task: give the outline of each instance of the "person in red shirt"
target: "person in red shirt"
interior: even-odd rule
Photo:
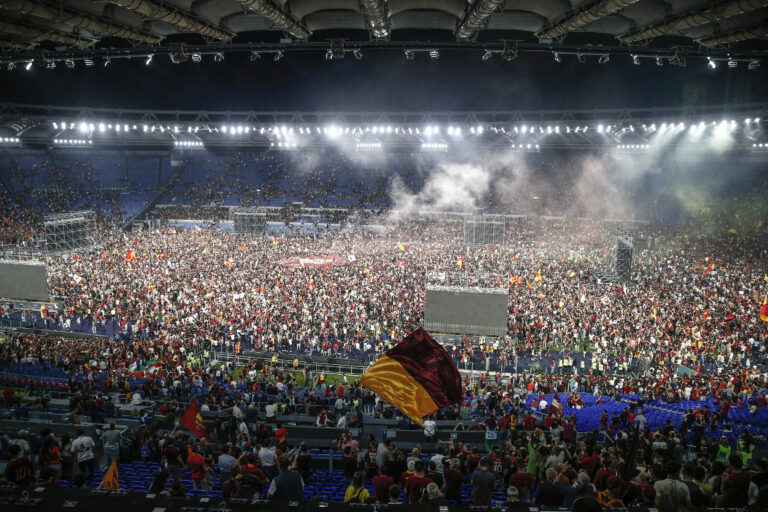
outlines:
[[[509,479],[509,486],[517,487],[519,494],[519,499],[522,501],[526,501],[533,490],[535,483],[533,477],[525,471],[521,471],[521,468],[516,465],[511,469],[511,473]]]
[[[269,478],[267,476],[257,464],[258,456],[253,453],[244,454],[240,459],[240,473],[243,475],[251,475],[263,482],[269,482]]]
[[[373,477],[372,482],[374,486],[374,498],[380,503],[387,503],[389,500],[389,489],[394,483],[393,479],[388,474],[388,468],[386,463],[381,469],[381,474]]]
[[[533,430],[535,426],[535,418],[529,413],[523,420],[523,430]]]
[[[417,503],[421,496],[423,490],[428,484],[433,483],[433,480],[424,476],[425,466],[425,462],[420,460],[415,462],[414,474],[407,479],[405,486],[405,494],[407,495],[409,503]]]
[[[189,453],[187,459],[187,465],[190,473],[190,477],[193,483],[193,488],[197,490],[202,490],[206,491],[210,490],[208,479],[207,470],[204,458],[200,455],[198,446],[194,445],[189,447]]]
[[[378,472],[379,468],[376,462],[377,452],[377,446],[376,442],[372,441],[368,449],[365,454],[365,463],[366,477],[371,478],[375,476]]]

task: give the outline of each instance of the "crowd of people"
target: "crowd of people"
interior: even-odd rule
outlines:
[[[392,221],[379,231],[352,228],[250,237],[215,228],[164,227],[127,233],[113,229],[107,215],[100,217],[98,249],[51,258],[47,269],[53,303],[36,312],[0,305],[0,320],[11,322],[19,315],[61,335],[7,333],[0,348],[2,364],[37,366],[66,377],[72,416],[94,420],[117,417],[121,405],[148,419],[181,412],[194,399],[204,411],[226,411],[211,430],[211,441],[168,436],[146,427],[130,433],[134,458],[163,463],[153,485],[155,492],[184,493],[179,473],[186,467],[197,490],[208,490],[215,481],[226,496],[251,497],[260,492],[286,500],[312,476],[309,451],[272,434],[259,418],[275,421],[282,412],[316,417],[316,426],[361,427],[369,417],[399,420],[399,428],[413,428],[411,421],[354,380],[332,387],[309,365],[258,364],[245,360],[213,365],[210,355],[223,352],[237,356],[249,349],[275,355],[375,359],[424,322],[426,275],[444,285],[476,276],[485,286],[509,291],[507,334],[494,340],[467,336],[447,348],[459,368],[488,370],[472,378],[466,372],[462,403],[436,412],[436,420],[456,420],[456,427],[493,432],[484,450],[451,443],[430,454],[404,453],[386,440],[341,439],[338,445],[349,486],[345,501],[400,500],[438,504],[464,498],[461,485],[470,485],[472,503],[487,504],[495,490],[503,489],[509,501],[568,507],[588,496],[605,506],[647,503],[670,511],[687,504],[766,509],[768,462],[751,457],[761,440],[746,431],[736,442],[714,436],[728,426],[731,407],[756,416],[766,407],[766,324],[758,315],[767,293],[765,226],[735,229],[721,216],[718,232],[700,234],[699,225],[624,225],[639,234],[629,283],[606,283],[604,228],[599,222],[525,217],[506,223],[504,244],[465,246],[460,223],[417,220]],[[219,216],[224,209],[205,206],[222,200],[225,189],[236,185],[249,205],[293,188],[304,201],[327,196],[337,180],[351,182],[351,164],[321,170],[308,160],[306,173],[283,173],[286,163],[309,157],[259,157],[267,180],[258,186],[239,181],[252,156],[234,154],[222,165],[232,171],[201,177],[182,169],[171,189],[190,217],[206,208]],[[60,477],[87,479],[100,453],[107,461],[119,458],[117,430],[105,428],[95,440],[83,434],[74,439],[21,435],[3,442],[10,460],[4,478],[15,483],[54,482]],[[41,217],[9,196],[0,205],[4,241],[33,244]],[[643,414],[643,405],[658,402],[708,402],[681,414],[680,423],[652,427]],[[586,394],[601,403],[627,404],[621,413],[601,415],[598,430],[580,428],[582,420],[563,411],[583,408]],[[380,206],[377,189],[350,188],[347,193],[361,204]],[[330,255],[342,256],[344,264],[315,263]],[[84,339],[68,336],[69,332],[108,335]],[[310,265],[287,263],[290,257],[300,257]],[[71,203],[55,200],[52,208],[66,208]],[[13,390],[4,397],[9,405],[16,401]],[[62,184],[62,198],[75,193]]]

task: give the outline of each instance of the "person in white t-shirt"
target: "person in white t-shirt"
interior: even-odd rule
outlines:
[[[435,438],[437,430],[437,426],[432,416],[428,416],[423,425],[424,430],[424,434],[428,441],[432,441]]]
[[[93,450],[95,446],[95,443],[91,437],[86,436],[83,429],[78,429],[77,434],[78,437],[73,441],[71,449],[76,458],[80,473],[87,473],[88,479],[92,478],[95,470],[95,462]]]

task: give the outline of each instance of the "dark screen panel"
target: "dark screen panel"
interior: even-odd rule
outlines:
[[[438,289],[426,288],[426,304],[424,328],[431,332],[438,333],[467,334],[495,336],[506,336],[508,313],[508,295],[506,291],[492,292],[471,292],[460,289],[453,290],[444,288]]]
[[[0,263],[0,297],[7,298],[40,301],[49,301],[49,290],[47,280],[47,273],[45,264],[38,264],[4,261]]]

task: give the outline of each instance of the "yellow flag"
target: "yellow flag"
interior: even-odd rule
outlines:
[[[117,462],[115,459],[108,470],[105,474],[101,483],[102,488],[109,491],[119,491],[118,474]]]

